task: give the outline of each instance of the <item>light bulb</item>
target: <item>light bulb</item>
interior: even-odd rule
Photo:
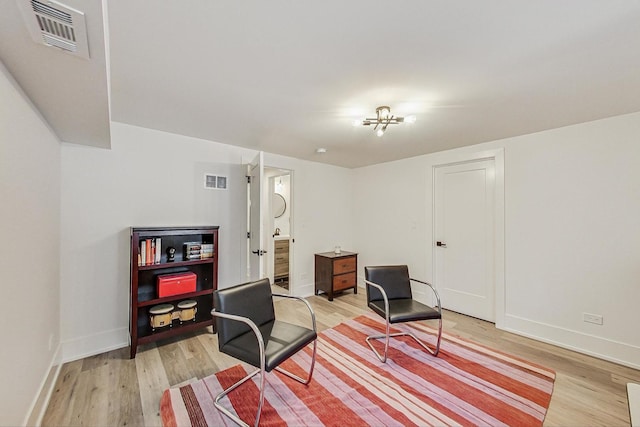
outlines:
[[[416,116],[414,115],[409,115],[411,116],[407,116],[404,118],[404,122],[409,123],[415,123],[416,121]]]
[[[378,129],[376,133],[378,137],[382,137],[384,134],[384,130],[382,129]]]
[[[354,121],[353,119],[352,125],[355,127],[362,125],[362,120],[355,119]]]

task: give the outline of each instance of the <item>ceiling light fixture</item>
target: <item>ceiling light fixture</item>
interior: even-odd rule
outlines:
[[[388,106],[381,106],[376,108],[376,118],[366,118],[361,121],[362,126],[376,125],[373,127],[378,137],[383,136],[386,130],[388,125],[404,123],[415,123],[416,119],[416,116],[399,117],[392,115]]]

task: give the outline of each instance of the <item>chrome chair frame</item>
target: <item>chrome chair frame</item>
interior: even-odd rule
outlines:
[[[410,278],[408,280],[427,285],[434,293],[436,298],[438,311],[440,315],[437,339],[435,349],[430,348],[416,337],[413,333],[407,331],[390,334],[390,324],[389,301],[386,292],[383,287],[375,283],[365,279],[365,283],[374,287],[380,291],[384,299],[385,311],[385,319],[386,323],[385,334],[375,335],[371,335],[366,338],[366,342],[381,362],[385,364],[388,357],[389,337],[408,336],[414,340],[422,347],[435,357],[439,354],[442,332],[442,309],[439,295],[435,288],[430,283],[416,279]],[[385,339],[384,355],[380,355],[378,351],[374,347],[371,342],[374,339]]]
[[[265,344],[261,333],[257,325],[250,319],[246,317],[219,312],[214,309],[211,312],[212,316],[224,318],[245,323],[251,328],[257,339],[259,345],[260,357],[260,368],[252,372],[217,395],[214,400],[214,406],[225,415],[240,426],[248,427],[250,426],[219,403],[219,401],[231,392],[258,374],[261,374],[260,383],[260,394],[258,407],[255,422],[255,427],[258,427],[264,400],[265,380]],[[307,385],[311,380],[314,368],[316,356],[317,342],[317,337],[313,342],[313,348],[310,368],[306,380],[278,366],[273,369],[305,385]],[[277,297],[293,299],[301,301],[306,305],[310,312],[313,331],[317,333],[315,314],[309,302],[302,298],[294,296],[282,294],[272,294],[272,297]]]

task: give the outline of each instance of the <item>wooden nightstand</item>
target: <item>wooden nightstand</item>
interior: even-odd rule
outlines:
[[[357,253],[343,251],[339,254],[329,252],[319,253],[315,254],[315,293],[317,296],[320,290],[328,294],[328,301],[332,301],[334,294],[352,288],[357,295]]]

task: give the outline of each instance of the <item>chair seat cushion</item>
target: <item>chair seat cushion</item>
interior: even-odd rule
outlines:
[[[411,299],[389,299],[390,323],[397,323],[415,321],[437,319],[442,318],[438,310]],[[385,318],[385,309],[384,300],[377,300],[369,302],[369,307],[381,316]]]
[[[265,344],[265,370],[269,372],[285,360],[310,343],[317,338],[317,334],[311,329],[288,323],[275,320],[258,327],[261,333]],[[260,357],[258,341],[253,331],[249,331],[233,339],[224,345],[220,350],[227,354],[252,365],[256,367],[260,367]]]

